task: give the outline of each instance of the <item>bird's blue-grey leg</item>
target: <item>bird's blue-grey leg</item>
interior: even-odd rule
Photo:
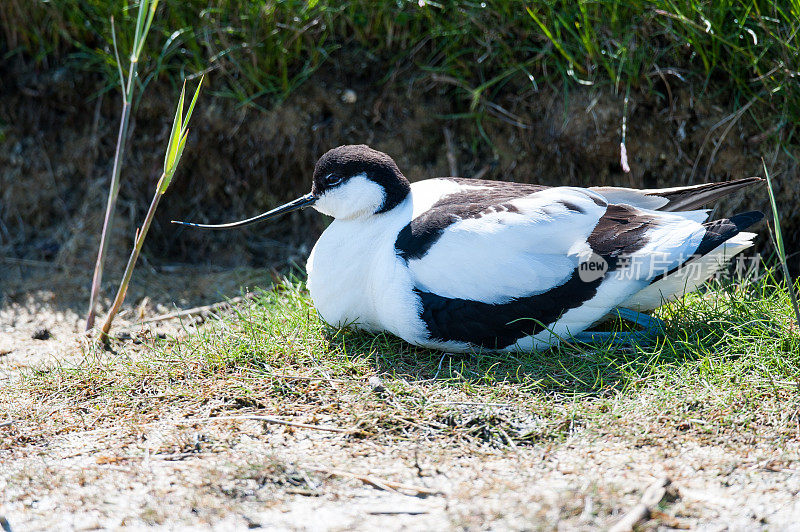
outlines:
[[[657,318],[625,308],[615,308],[610,313],[614,315],[643,327],[643,330],[625,332],[617,331],[601,332],[585,331],[574,335],[574,339],[587,343],[605,343],[610,342],[614,344],[627,344],[646,339],[665,330],[664,322]]]
[[[610,312],[625,320],[635,323],[643,328],[647,331],[656,332],[662,331],[665,327],[663,320],[629,309],[618,307]]]

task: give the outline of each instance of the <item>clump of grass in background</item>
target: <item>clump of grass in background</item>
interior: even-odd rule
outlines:
[[[245,105],[268,106],[281,100],[335,54],[355,52],[385,67],[387,80],[400,68],[406,76],[425,76],[463,96],[463,117],[478,117],[498,110],[486,104],[511,83],[515,94],[533,94],[541,84],[560,83],[607,85],[660,91],[685,82],[710,93],[722,92],[740,104],[756,99],[751,115],[766,130],[789,129],[787,140],[792,141],[795,124],[800,122],[800,88],[795,77],[800,68],[800,4],[765,0],[702,2],[696,0],[608,1],[489,2],[448,0],[439,2],[348,0],[341,2],[294,0],[267,3],[242,0],[163,0],[154,28],[159,37],[160,53],[141,83],[160,77],[178,81],[186,71],[216,70],[216,94],[234,98]],[[8,54],[19,54],[39,63],[71,55],[75,66],[101,72],[114,84],[113,58],[106,42],[113,3],[20,2],[0,4],[0,26],[7,36]]]

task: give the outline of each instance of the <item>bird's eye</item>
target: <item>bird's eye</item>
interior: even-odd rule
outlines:
[[[340,175],[330,174],[325,178],[325,182],[327,186],[334,186],[339,184],[343,179]]]

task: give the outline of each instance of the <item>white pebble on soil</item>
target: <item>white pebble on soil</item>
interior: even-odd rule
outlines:
[[[343,93],[341,98],[344,103],[349,104],[354,104],[357,100],[357,96],[356,92],[351,89],[346,89]]]

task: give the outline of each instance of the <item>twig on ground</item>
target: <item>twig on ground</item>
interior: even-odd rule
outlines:
[[[430,404],[441,405],[448,405],[471,406],[476,406],[499,407],[510,407],[514,406],[510,403],[479,402],[465,401],[442,401],[440,402],[435,402]]]
[[[154,454],[150,455],[150,459],[155,459],[167,461],[179,461],[185,459],[183,458],[196,457],[210,456],[214,453],[205,452],[207,453],[199,452],[177,452],[179,453],[163,454]]]
[[[252,415],[245,415],[241,416],[218,416],[207,418],[196,418],[179,420],[175,420],[176,423],[187,423],[217,421],[244,421],[248,420],[259,421],[270,424],[282,425],[297,428],[303,428],[330,432],[343,433],[351,433],[355,429],[347,429],[336,427],[321,425],[317,425],[294,422],[278,419],[266,416]]]
[[[140,456],[136,455],[114,456],[98,456],[95,461],[99,465],[104,465],[115,464],[119,462],[145,460],[179,461],[186,458],[205,457],[213,455],[215,453],[207,452],[200,452],[194,451],[163,454],[151,454],[148,448],[146,449],[144,455]]]
[[[231,307],[235,304],[255,298],[256,294],[252,292],[248,292],[244,295],[235,297],[227,301],[220,302],[213,304],[201,306],[165,314],[142,320],[138,323],[142,324],[159,322],[201,314],[207,314],[217,310],[226,309]]]
[[[314,467],[310,467],[309,470],[334,476],[355,479],[385,491],[393,492],[411,496],[417,496],[438,495],[443,493],[438,490],[432,490],[424,487],[391,481],[372,475],[363,475],[341,470]]]
[[[667,488],[671,483],[670,479],[666,477],[662,477],[657,480],[646,489],[639,503],[630,510],[614,525],[609,530],[609,532],[632,532],[635,526],[641,523],[649,518],[652,512],[665,496]]]
[[[278,379],[292,380],[311,381],[319,381],[333,383],[355,383],[360,382],[360,379],[338,379],[327,377],[296,376],[273,373],[270,377]]]
[[[10,420],[0,423],[0,428],[2,428],[10,426],[14,424],[15,422],[15,420]]]
[[[331,432],[347,434],[356,432],[358,429],[354,428],[350,429],[323,425],[317,425],[288,421],[266,416],[252,415],[241,415],[239,416],[218,416],[202,418],[187,418],[169,419],[138,423],[137,426],[153,426],[165,423],[169,423],[177,425],[190,425],[198,423],[204,423],[220,421],[259,421],[270,424],[289,426],[295,428],[301,428]],[[108,432],[118,429],[112,427],[104,427],[81,432],[84,434]]]

